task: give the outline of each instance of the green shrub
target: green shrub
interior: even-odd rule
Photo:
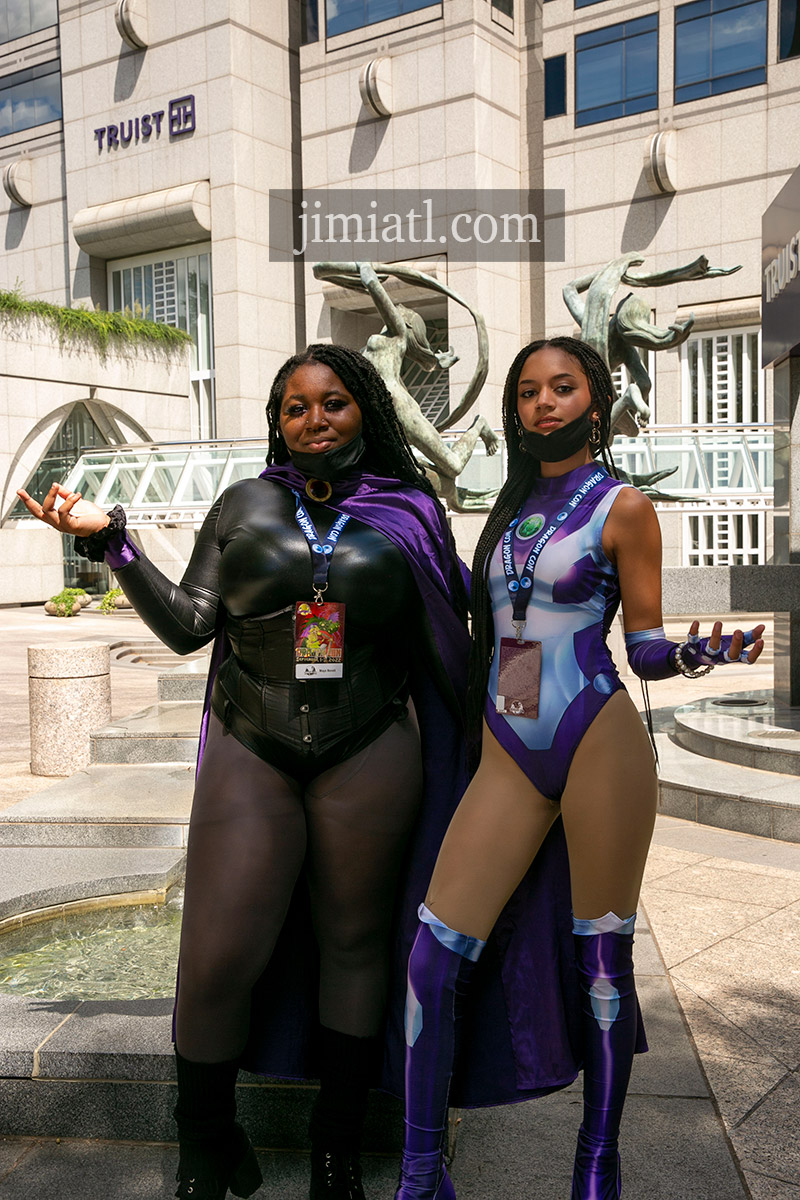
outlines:
[[[100,604],[100,611],[107,615],[116,611],[115,601],[117,597],[123,595],[123,590],[118,587],[109,590],[103,597]]]
[[[0,291],[0,314],[12,317],[38,317],[55,329],[61,346],[71,340],[79,340],[93,344],[103,358],[111,345],[122,346],[150,345],[168,352],[191,343],[191,336],[184,331],[146,318],[138,313],[131,314],[129,308],[125,314],[78,307],[74,308],[60,306],[40,300],[28,300],[23,296],[20,284],[18,280],[12,291]]]
[[[78,615],[83,606],[79,598],[87,594],[84,589],[66,588],[50,598],[45,607],[50,614],[59,617],[70,617]],[[49,609],[48,605],[53,607]]]

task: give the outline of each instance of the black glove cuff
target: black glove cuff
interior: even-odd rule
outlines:
[[[126,515],[122,506],[117,505],[108,513],[109,519],[108,525],[84,538],[76,536],[73,541],[76,553],[94,562],[103,562],[108,544],[114,536],[123,532],[126,527]]]

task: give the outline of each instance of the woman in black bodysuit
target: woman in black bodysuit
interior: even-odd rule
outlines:
[[[465,597],[451,535],[432,490],[409,451],[385,385],[360,353],[319,344],[288,361],[275,378],[268,406],[270,466],[262,477],[236,483],[219,497],[204,522],[180,586],[168,581],[126,536],[121,509],[108,514],[55,484],[42,504],[19,492],[32,513],[61,531],[77,535],[78,548],[109,563],[137,612],[160,638],[180,654],[195,650],[217,634],[222,663],[213,680],[191,818],[175,1024],[180,1152],[177,1196],[200,1200],[252,1195],[262,1178],[245,1133],[235,1122],[234,1086],[240,1061],[272,1063],[252,1052],[251,1000],[300,892],[296,885],[303,874],[319,956],[317,1056],[321,1087],[312,1117],[312,1200],[363,1200],[357,1149],[368,1089],[376,1071],[387,997],[392,919],[404,856],[422,797],[420,738],[410,692],[409,668],[422,657],[440,692],[453,704],[453,688],[443,666],[434,608],[446,605],[446,641],[465,633]],[[295,678],[295,606],[324,597],[345,606],[343,677],[330,679]],[[329,528],[348,509],[350,518],[337,540]]]

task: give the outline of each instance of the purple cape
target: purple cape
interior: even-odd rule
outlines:
[[[504,910],[476,970],[465,1021],[464,1050],[451,1092],[451,1104],[463,1107],[493,1105],[527,1099],[569,1085],[580,1067],[579,1000],[573,948],[568,860],[560,819],[551,831],[533,865]],[[381,1087],[398,1096],[404,1092],[404,1013],[407,959],[418,926],[417,909],[425,894],[441,841],[468,781],[463,720],[463,706],[470,637],[449,600],[455,563],[447,550],[446,518],[439,504],[418,489],[397,480],[358,472],[336,483],[327,507],[348,514],[383,533],[405,556],[425,606],[436,649],[454,693],[447,703],[422,652],[410,664],[411,693],[420,725],[425,795],[399,887]],[[301,881],[268,967],[254,988],[249,1039],[241,1065],[260,1074],[296,1079],[316,1077],[318,958],[305,891]],[[260,477],[303,494],[307,478],[290,464],[269,466]],[[210,694],[214,676],[229,647],[221,627],[214,646],[201,733],[201,757],[207,728]]]

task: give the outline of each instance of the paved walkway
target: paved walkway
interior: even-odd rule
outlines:
[[[659,817],[648,866],[637,938],[637,974],[652,1050],[635,1065],[623,1133],[625,1200],[800,1200],[800,1142],[798,1138],[800,1032],[800,847]],[[545,1099],[509,1108],[464,1114],[453,1175],[460,1200],[566,1200],[575,1130],[580,1118],[580,1093],[574,1088]],[[57,1195],[63,1200],[113,1196],[119,1200],[171,1196],[174,1151],[161,1145],[0,1138],[0,1196],[5,1200]],[[25,644],[52,630],[53,619],[26,616],[30,609],[1,613],[0,666],[9,682],[13,720],[0,765],[0,795],[16,800],[33,788],[24,777]],[[771,668],[767,660],[753,669],[731,668],[694,683],[679,680],[651,686],[652,707],[660,709],[704,695],[770,686]],[[307,1195],[307,1157],[299,1154],[263,1154],[266,1185],[258,1195],[304,1200]],[[115,716],[153,701],[156,674],[122,666],[114,672]],[[376,1156],[367,1159],[367,1194],[371,1200],[391,1199],[396,1173],[394,1160]],[[108,636],[100,617],[58,623],[71,638]],[[125,636],[139,624],[133,617],[109,618],[124,624]]]

